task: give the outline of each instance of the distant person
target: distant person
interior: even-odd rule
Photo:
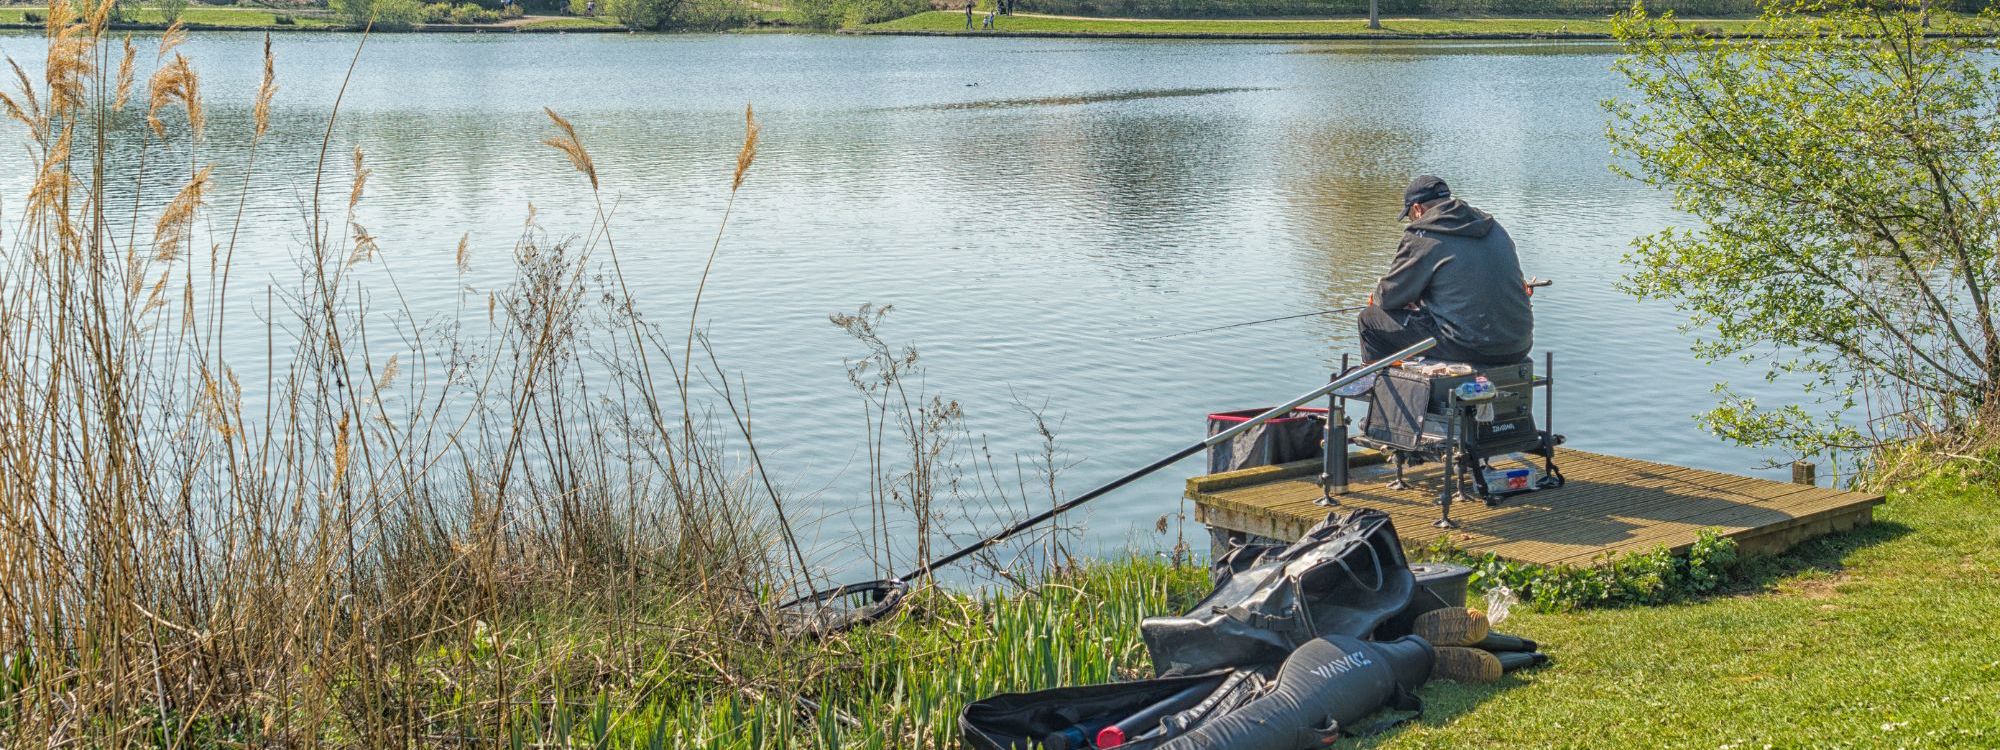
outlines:
[[[974,3],[969,0],[965,7],[965,16],[966,30],[970,31],[974,29]]]
[[[995,11],[989,11],[984,17],[982,28],[984,30],[993,30],[996,16]]]
[[[592,17],[596,17],[596,0],[589,0],[586,4],[586,16]]]
[[[1533,316],[1514,241],[1494,217],[1453,196],[1448,185],[1437,176],[1425,175],[1415,178],[1405,190],[1403,219],[1408,222],[1389,271],[1382,277],[1358,321],[1364,359],[1372,362],[1428,338],[1437,338],[1438,345],[1423,356],[1431,359],[1476,364],[1511,364],[1525,359],[1533,344]]]

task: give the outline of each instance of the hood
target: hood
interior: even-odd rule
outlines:
[[[1495,222],[1492,216],[1457,198],[1452,198],[1427,211],[1422,218],[1407,226],[1406,231],[1419,231],[1473,237],[1483,237],[1492,232]]]

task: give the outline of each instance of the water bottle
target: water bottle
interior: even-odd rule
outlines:
[[[1456,389],[1459,400],[1474,401],[1490,398],[1495,389],[1485,376],[1478,376],[1474,380],[1461,383]]]

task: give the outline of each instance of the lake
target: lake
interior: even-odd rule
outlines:
[[[1601,102],[1622,93],[1609,46],[1553,43],[1224,43],[748,35],[698,36],[413,34],[370,38],[341,106],[334,151],[361,145],[374,172],[360,215],[419,315],[451,314],[453,247],[470,231],[476,284],[495,279],[532,202],[551,236],[582,234],[589,222],[588,185],[541,139],[550,133],[543,106],[572,119],[599,166],[625,268],[650,310],[683,317],[727,199],[747,103],[763,123],[762,150],[739,198],[702,310],[722,359],[751,389],[768,465],[819,521],[806,534],[827,551],[854,537],[865,480],[863,411],[842,364],[863,351],[826,319],[866,303],[893,304],[888,337],[920,348],[930,390],[963,403],[968,424],[1004,457],[1035,445],[1032,423],[1014,403],[1045,404],[1071,466],[1059,481],[1072,495],[1201,437],[1206,412],[1268,405],[1318,384],[1355,342],[1350,315],[1306,318],[1211,334],[1142,341],[1163,334],[1359,303],[1394,252],[1402,185],[1415,173],[1437,173],[1513,232],[1527,273],[1557,280],[1536,299],[1539,347],[1558,352],[1557,428],[1581,449],[1755,475],[1770,456],[1725,444],[1695,426],[1718,378],[1782,399],[1747,369],[1696,363],[1671,307],[1640,303],[1616,290],[1629,240],[1675,221],[1663,195],[1612,174]],[[290,275],[321,133],[359,35],[293,34],[275,37],[280,95],[247,215],[237,291],[261,300],[265,280]],[[201,72],[213,123],[202,157],[232,175],[261,64],[261,35],[205,33],[182,48]],[[1200,466],[1192,460],[1089,505],[1084,517],[1091,549],[1162,549],[1174,540],[1152,530],[1159,517],[1184,511],[1180,483]],[[0,206],[15,223],[30,167],[11,122],[0,151]],[[0,35],[0,48],[35,73],[43,55],[39,36]],[[243,355],[262,357],[261,335]]]

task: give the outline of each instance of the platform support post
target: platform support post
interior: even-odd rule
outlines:
[[[1792,483],[1813,486],[1817,486],[1816,471],[1816,464],[1809,462],[1797,461],[1791,464],[1792,476]]]
[[[1331,507],[1340,505],[1335,495],[1346,495],[1349,490],[1348,426],[1345,411],[1345,399],[1329,392],[1327,420],[1323,444],[1323,468],[1321,476],[1323,495],[1318,504]],[[1348,369],[1348,355],[1343,353],[1340,372],[1332,376],[1337,378]]]

